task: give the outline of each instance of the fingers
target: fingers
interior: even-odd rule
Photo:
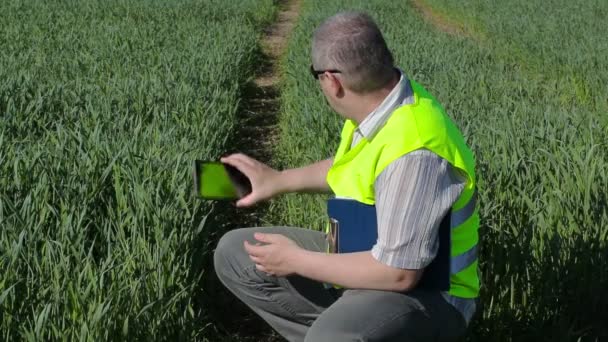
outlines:
[[[255,233],[254,234],[254,238],[259,241],[267,243],[274,243],[279,242],[279,239],[283,236],[280,234],[266,234],[257,232]]]
[[[223,163],[233,166],[243,173],[250,181],[252,188],[252,192],[244,197],[237,200],[236,207],[249,207],[254,205],[261,201],[265,200],[272,197],[280,192],[280,182],[275,181],[280,173],[276,170],[263,163],[241,153],[236,153],[220,159]]]
[[[268,234],[265,234],[257,232],[255,233],[254,234],[254,238],[259,241],[263,242],[267,242],[266,238]]]
[[[256,232],[253,237],[258,241],[265,243],[267,245],[273,244],[278,245],[299,245],[295,241],[288,237],[282,234],[272,233],[265,233]]]
[[[227,157],[220,158],[220,161],[224,163],[232,166],[236,168],[241,172],[248,178],[251,183],[253,187],[252,191],[249,195],[242,198],[236,202],[236,207],[248,207],[253,205],[259,200],[256,189],[257,187],[255,179],[258,179],[260,175],[259,172],[259,165],[255,165],[261,163],[243,154],[238,154],[233,154]]]
[[[256,166],[256,164],[260,163],[256,160],[244,154],[240,153],[237,153],[231,156],[235,159],[237,159],[250,166],[251,167],[252,167]]]
[[[254,255],[249,255],[249,257],[253,262],[257,264],[261,264],[262,263],[262,259],[260,257],[252,256]]]
[[[244,247],[247,253],[251,256],[259,257],[263,256],[264,252],[264,245],[254,245],[249,242],[250,241],[245,240],[244,243]]]
[[[243,173],[250,179],[253,171],[253,167],[249,164],[238,158],[234,158],[231,156],[229,157],[221,158],[220,160],[221,162],[232,166],[236,168]]]
[[[247,207],[251,206],[257,202],[257,198],[253,192],[248,195],[237,201],[236,204],[237,207]]]
[[[249,254],[249,258],[254,262],[256,269],[257,269],[268,274],[269,275],[274,275],[274,273],[269,271],[267,268],[262,265],[263,261],[261,257],[257,254],[256,247],[264,247],[262,246],[255,246],[251,244],[247,241],[245,241],[245,248]]]
[[[244,154],[240,153],[236,153],[220,159],[221,161],[237,167],[237,165],[251,169],[255,167],[259,162],[256,160]]]
[[[269,272],[265,267],[259,264],[255,264],[257,270],[258,269],[260,271],[264,272],[268,275],[274,275],[274,273],[273,272]]]
[[[252,256],[259,256],[257,249],[255,249],[255,246],[250,243],[248,242],[250,241],[245,240],[244,243],[244,248],[249,255]]]

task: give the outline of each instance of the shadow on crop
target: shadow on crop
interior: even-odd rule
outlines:
[[[556,229],[540,229],[532,213],[515,204],[501,203],[501,212],[510,213],[508,223],[502,221],[491,211],[483,212],[482,220],[486,226],[481,226],[481,253],[482,291],[478,311],[470,327],[466,341],[600,341],[608,338],[608,328],[605,323],[608,312],[608,244],[606,238],[606,227],[602,226],[603,214],[597,215],[595,227],[584,226],[583,220],[557,218],[561,222],[577,228],[565,233]],[[598,200],[598,207],[593,211],[604,213],[606,209],[605,198]],[[523,227],[516,232],[505,232],[510,226]],[[579,208],[569,208],[571,212],[583,211]],[[487,198],[495,197],[490,193]]]

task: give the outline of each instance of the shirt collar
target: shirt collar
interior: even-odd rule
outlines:
[[[412,94],[408,78],[405,75],[400,69],[397,69],[400,75],[399,81],[380,105],[369,114],[366,117],[359,125],[356,129],[357,129],[360,134],[368,140],[372,138],[385,123],[395,109],[401,105]]]

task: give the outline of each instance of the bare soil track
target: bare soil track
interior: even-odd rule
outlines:
[[[455,36],[473,38],[477,40],[471,32],[468,32],[462,24],[450,19],[443,15],[437,12],[428,4],[423,0],[411,0],[410,2],[413,8],[417,10],[425,20],[435,27],[438,30],[449,34]]]
[[[279,109],[280,110],[278,85],[280,78],[279,61],[285,50],[289,36],[295,24],[300,8],[301,0],[279,1],[279,11],[276,21],[264,30],[264,35],[261,42],[262,52],[260,67],[254,79],[245,91],[243,109],[240,115],[241,127],[237,133],[240,140],[236,145],[243,152],[264,162],[270,162],[276,134],[276,126]]]
[[[278,0],[279,9],[275,22],[265,29],[261,41],[260,63],[252,81],[245,87],[243,100],[238,116],[239,123],[230,145],[238,152],[244,153],[265,163],[271,163],[277,131],[277,124],[280,107],[280,93],[278,89],[280,78],[279,62],[286,48],[289,36],[296,22],[301,4],[301,0]],[[206,286],[207,296],[212,295],[217,299],[212,308],[206,308],[215,324],[226,337],[226,341],[245,342],[271,342],[284,340],[277,334],[260,318],[223,287],[215,277],[210,277]],[[223,215],[229,223],[227,229],[260,225],[268,206],[260,205],[250,209],[225,208]]]

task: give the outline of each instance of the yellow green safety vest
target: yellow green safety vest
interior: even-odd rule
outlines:
[[[376,179],[391,162],[412,151],[424,148],[440,156],[465,175],[467,180],[464,190],[454,204],[451,211],[450,254],[450,281],[449,294],[460,298],[477,298],[479,293],[479,284],[477,252],[479,219],[476,197],[475,161],[472,153],[458,129],[446,114],[439,102],[422,87],[414,81],[410,81],[414,95],[414,103],[397,108],[384,125],[371,140],[364,138],[351,149],[351,144],[356,125],[353,121],[347,119],[341,134],[341,142],[334,158],[334,162],[327,175],[327,181],[336,196],[350,198],[369,205],[375,205],[374,183]]]

